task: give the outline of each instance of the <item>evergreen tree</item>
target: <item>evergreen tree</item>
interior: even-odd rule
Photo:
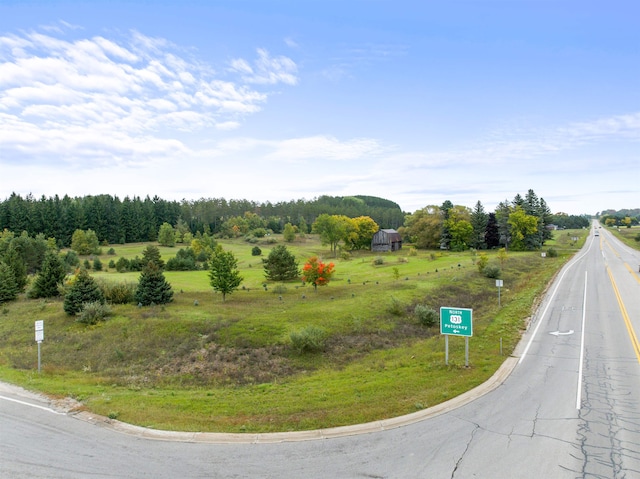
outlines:
[[[81,312],[85,303],[98,302],[104,305],[105,299],[103,293],[95,281],[93,277],[91,277],[86,269],[82,268],[77,274],[73,284],[64,296],[63,308],[66,313],[70,315],[75,315]]]
[[[495,213],[489,213],[488,217],[485,237],[486,247],[489,249],[497,248],[500,243],[500,236],[499,229]]]
[[[452,237],[449,227],[449,212],[454,206],[450,200],[445,200],[440,208],[440,212],[442,216],[442,226],[440,240],[440,249],[449,249]]]
[[[0,304],[9,301],[16,299],[18,295],[19,290],[15,280],[13,271],[8,265],[3,262],[0,262]]]
[[[26,266],[26,263],[18,251],[13,244],[10,244],[4,257],[4,261],[11,270],[13,274],[14,280],[19,292],[23,291],[28,281]]]
[[[486,214],[482,204],[479,200],[475,206],[475,207],[470,216],[470,220],[473,230],[470,247],[477,249],[486,249],[487,245],[485,239],[489,216]]]
[[[226,252],[219,246],[218,246],[210,261],[210,270],[209,275],[210,279],[210,283],[214,290],[222,293],[224,303],[227,294],[231,294],[233,291],[237,290],[243,279],[240,275],[237,266],[237,260],[232,252]]]
[[[166,280],[163,273],[155,263],[151,261],[143,268],[134,297],[136,302],[141,305],[146,306],[153,304],[165,304],[172,301],[173,292],[171,286]]]
[[[275,281],[285,281],[298,278],[299,274],[298,264],[293,254],[283,245],[278,245],[269,253],[268,258],[263,260],[265,276],[268,280]]]
[[[45,256],[40,273],[36,277],[31,291],[29,295],[32,298],[40,298],[55,297],[60,295],[58,287],[65,277],[65,268],[63,262],[56,253],[52,251],[48,251]]]
[[[145,265],[150,262],[152,262],[161,270],[163,269],[165,264],[161,257],[160,252],[158,247],[152,245],[148,245],[145,249],[142,254],[143,255],[142,260]]]

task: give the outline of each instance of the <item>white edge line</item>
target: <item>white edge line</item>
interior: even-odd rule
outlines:
[[[584,296],[583,305],[582,326],[580,350],[579,367],[578,375],[577,392],[576,409],[580,411],[581,405],[582,381],[583,371],[584,352],[585,336],[586,312],[587,290],[587,273],[585,270]]]
[[[534,330],[518,362],[518,365],[522,363],[532,343],[536,336],[537,332],[541,325],[544,317],[549,307],[553,301],[553,299],[565,275],[571,267],[572,267],[581,259],[586,255],[593,244],[593,240],[587,250],[579,257],[575,258],[573,262],[567,265],[565,269],[562,274],[558,280],[556,285],[547,303],[541,316],[540,316],[538,324]]]
[[[12,402],[31,407],[47,411],[56,414],[64,414],[66,413],[59,412],[47,407],[38,405],[8,397],[0,395],[0,400],[4,400]]]

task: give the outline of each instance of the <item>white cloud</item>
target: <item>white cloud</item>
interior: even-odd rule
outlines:
[[[268,51],[264,49],[257,49],[258,56],[252,67],[245,59],[233,59],[230,63],[230,70],[243,74],[243,80],[248,83],[257,84],[273,84],[282,83],[295,86],[298,82],[297,71],[297,66],[294,61],[287,57],[283,56],[272,57]]]
[[[238,58],[234,63],[240,77],[222,79],[211,66],[186,54],[170,42],[161,38],[152,38],[135,31],[127,38],[107,38],[100,36],[67,40],[60,25],[45,32],[35,32],[0,36],[0,144],[4,162],[27,162],[55,158],[62,161],[90,164],[96,158],[108,158],[110,153],[126,164],[147,163],[153,155],[167,156],[177,152],[194,151],[195,146],[186,147],[182,135],[210,128],[221,131],[239,128],[243,118],[260,110],[271,92],[258,90],[252,85],[282,83],[294,85],[296,65],[290,58],[272,57],[265,50],[261,50],[253,72],[247,61]]]

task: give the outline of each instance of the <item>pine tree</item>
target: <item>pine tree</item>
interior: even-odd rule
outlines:
[[[165,264],[161,257],[160,252],[158,247],[152,245],[148,245],[145,249],[142,254],[143,255],[142,260],[145,265],[150,262],[153,262],[161,270],[164,268]]]
[[[485,239],[489,216],[486,214],[482,204],[479,200],[476,204],[474,209],[470,216],[470,221],[473,228],[473,233],[471,243],[471,247],[478,249],[485,249],[487,246]]]
[[[96,302],[104,304],[105,300],[104,295],[93,278],[91,277],[86,269],[80,269],[76,276],[74,283],[66,294],[64,299],[63,308],[66,313],[70,315],[74,315],[81,312],[85,303]]]
[[[55,297],[60,295],[58,287],[65,277],[65,271],[63,262],[55,252],[51,251],[46,252],[41,271],[37,276],[34,282],[33,287],[29,295],[32,298],[40,298]]]
[[[5,256],[4,260],[7,266],[12,270],[15,282],[19,292],[23,291],[28,281],[26,264],[19,252],[14,246],[13,244],[10,244]]]
[[[298,278],[299,274],[298,264],[293,254],[283,245],[278,245],[269,253],[268,258],[263,260],[265,275],[266,279],[273,281],[285,281]]]
[[[0,262],[0,304],[5,303],[3,302],[14,300],[18,295],[19,290],[15,280],[13,270],[9,266],[2,262]]]
[[[135,300],[139,305],[148,306],[152,304],[165,304],[172,301],[173,292],[171,286],[166,280],[163,273],[154,262],[150,262],[143,268],[135,295]]]

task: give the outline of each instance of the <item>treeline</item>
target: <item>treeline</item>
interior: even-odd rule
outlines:
[[[519,194],[512,199],[500,202],[494,212],[487,212],[479,200],[473,209],[446,201],[441,205],[430,205],[406,216],[405,223],[400,232],[405,239],[419,248],[432,249],[449,249],[457,251],[463,251],[470,248],[481,249],[505,248],[515,250],[536,250],[542,248],[545,242],[552,237],[553,225],[563,228],[581,228],[589,226],[589,219],[584,216],[552,215],[548,206],[543,198],[539,198],[533,190],[529,190],[524,197]]]
[[[320,214],[341,215],[352,217],[369,216],[382,228],[399,228],[404,222],[404,214],[398,204],[382,198],[367,196],[334,197],[324,196],[310,200],[293,200],[286,202],[262,203],[246,200],[228,200],[221,198],[213,198],[194,200],[170,201],[157,197],[126,197],[122,200],[116,196],[104,195],[78,197],[60,196],[35,198],[31,194],[24,197],[14,193],[0,204],[0,230],[7,230],[19,233],[25,232],[30,236],[42,235],[46,238],[55,238],[59,247],[69,247],[75,230],[93,230],[101,243],[118,244],[137,242],[156,241],[161,224],[184,225],[194,235],[198,233],[221,234],[228,219],[244,217],[247,212],[259,217],[267,229],[280,234],[287,223],[296,226],[312,225]]]
[[[599,217],[599,221],[607,226],[628,227],[634,226],[640,224],[640,209],[636,208],[637,209],[608,210],[601,212]]]

